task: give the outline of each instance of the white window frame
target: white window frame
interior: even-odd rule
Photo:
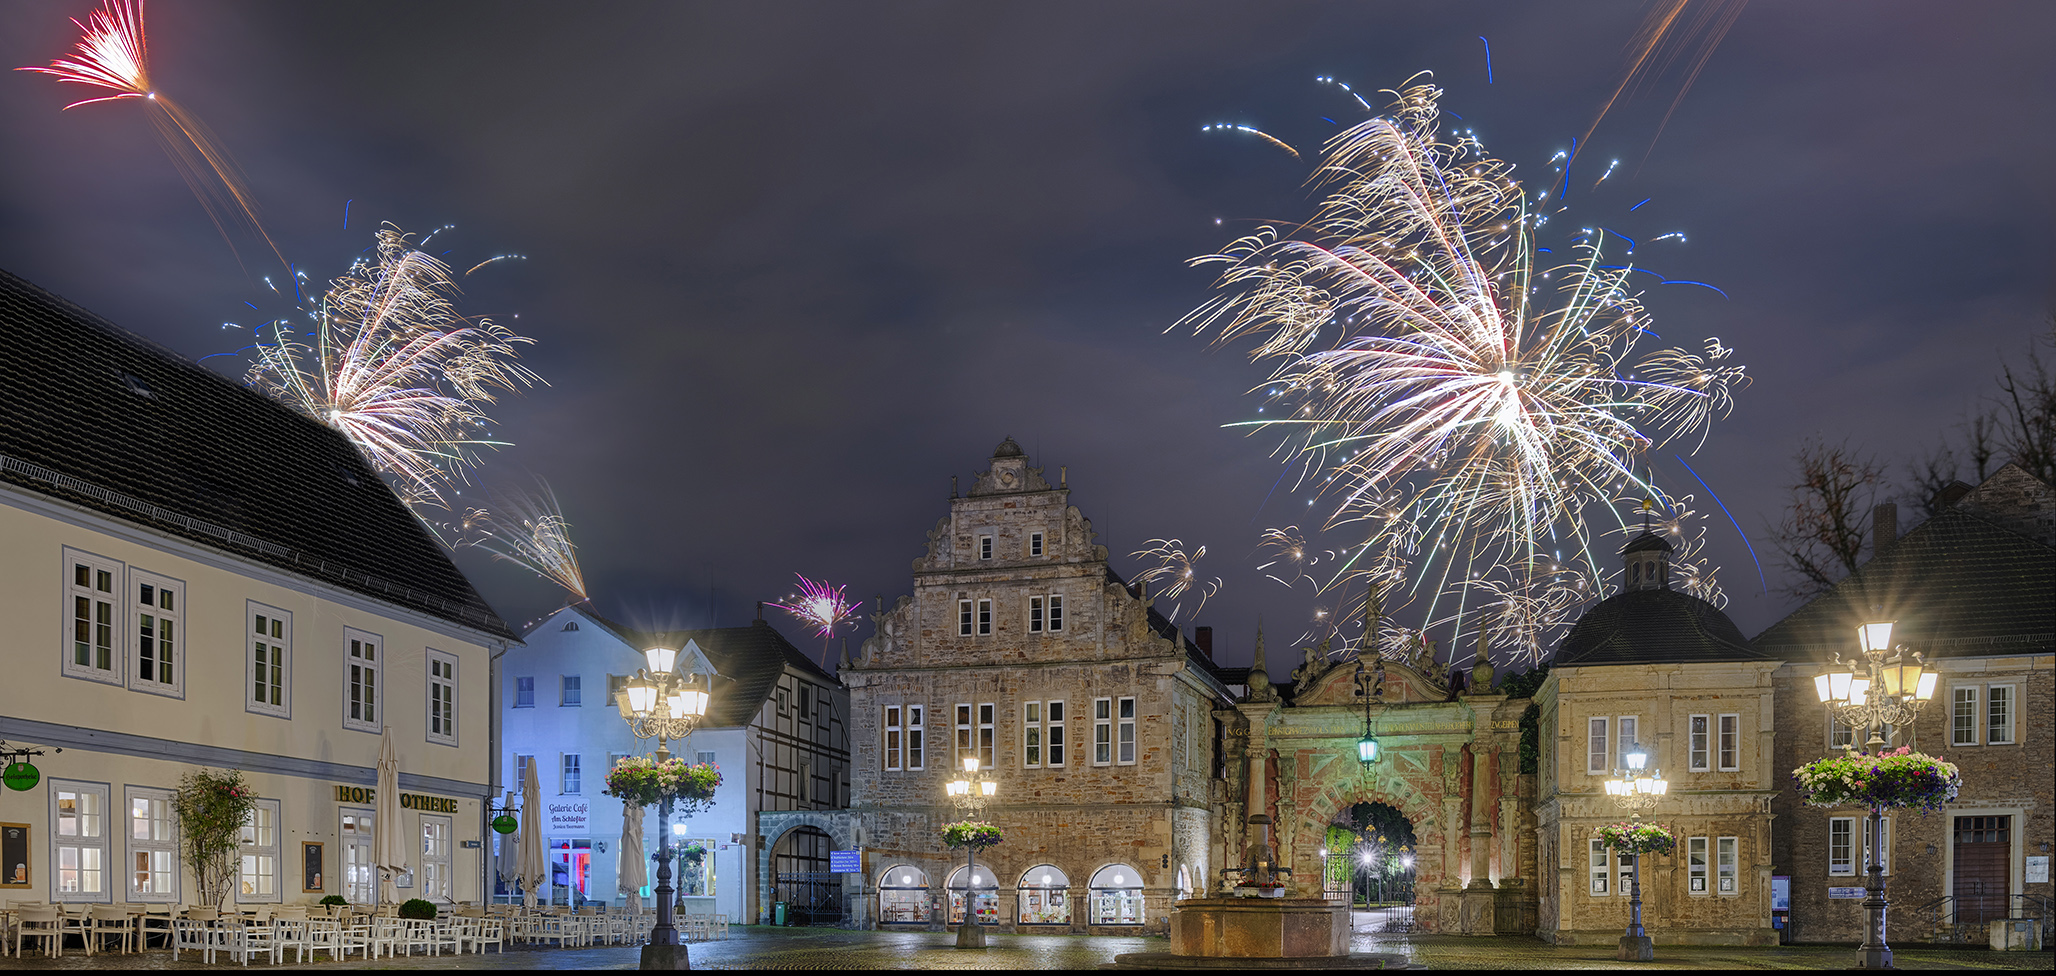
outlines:
[[[1735,771],[1740,770],[1741,744],[1740,713],[1723,713],[1718,716],[1716,727],[1717,737],[1716,759],[1720,771]]]
[[[925,706],[920,704],[907,704],[906,709],[907,732],[906,745],[906,770],[911,771],[919,771],[925,769]]]
[[[124,792],[123,816],[125,849],[121,872],[124,880],[125,901],[143,903],[176,903],[181,900],[182,869],[179,834],[172,790],[126,785]],[[162,822],[167,836],[162,838],[137,838],[134,807],[138,800],[162,804]],[[163,873],[168,876],[168,891],[144,891],[136,885],[136,862],[138,854],[146,855],[164,865]]]
[[[1618,768],[1626,769],[1625,755],[1629,749],[1639,744],[1639,715],[1616,716],[1613,727],[1613,751]]]
[[[455,654],[431,648],[425,648],[425,733],[427,742],[455,747],[459,745],[458,731],[459,709],[458,694],[459,684],[458,659]],[[442,731],[437,730],[439,704],[442,710],[441,718]],[[447,672],[446,676],[437,676],[438,665]]]
[[[1028,597],[1028,619],[1027,632],[1032,633],[1040,633],[1044,631],[1045,611],[1045,597],[1038,595]]]
[[[1044,533],[1039,531],[1030,533],[1029,556],[1034,557],[1040,557],[1045,554]]]
[[[610,708],[618,708],[618,699],[620,695],[625,693],[625,685],[630,675],[618,675],[609,673],[605,675],[606,690],[605,707]]]
[[[245,711],[290,720],[292,707],[292,612],[247,600],[246,605],[244,662],[245,666]],[[259,692],[260,680],[266,689],[275,693],[278,702],[267,701]],[[267,664],[260,665],[258,657],[261,652]],[[259,672],[266,668],[273,673],[268,676]]]
[[[1712,738],[1713,716],[1709,713],[1688,715],[1688,772],[1703,772],[1710,771],[1712,759]]]
[[[1841,749],[1853,745],[1855,741],[1855,728],[1840,721],[1832,706],[1824,706],[1826,717],[1826,726],[1828,735],[1827,744],[1828,749]]]
[[[454,887],[452,873],[455,841],[453,817],[424,814],[419,816],[419,827],[421,838],[421,860],[419,876],[419,897],[442,904],[449,904],[453,901]],[[431,828],[440,827],[441,853],[435,852]]]
[[[376,734],[383,730],[379,715],[386,702],[383,686],[387,662],[384,656],[385,642],[381,636],[352,628],[345,628],[343,641],[342,714],[344,728]],[[361,688],[369,688],[369,701],[361,701],[358,694]],[[368,648],[369,654],[361,658],[355,647]],[[353,716],[353,706],[359,706]]]
[[[514,676],[515,681],[512,708],[534,708],[534,676]],[[527,683],[526,688],[528,701],[522,702],[523,682]]]
[[[996,705],[992,703],[980,703],[977,710],[978,728],[977,752],[982,769],[996,769]]]
[[[1061,594],[1052,593],[1048,595],[1046,626],[1048,632],[1063,632],[1063,598]]]
[[[1093,739],[1092,744],[1092,765],[1096,767],[1113,765],[1113,730],[1112,719],[1113,711],[1112,698],[1104,697],[1097,697],[1092,700]]]
[[[282,854],[282,837],[284,829],[281,800],[259,798],[249,823],[245,825],[238,842],[235,900],[240,904],[283,903],[285,881]],[[270,858],[272,891],[268,896],[258,891],[247,895],[243,893],[244,885],[251,883],[252,873],[247,869],[251,859],[260,859]],[[270,827],[270,843],[265,845],[258,823],[261,814],[269,813]]]
[[[1116,764],[1121,765],[1135,765],[1139,759],[1139,710],[1134,697],[1124,696],[1117,699],[1116,716],[1117,725],[1116,740]]]
[[[958,599],[958,637],[972,636],[974,632],[974,615],[973,602],[968,599]]]
[[[127,618],[130,625],[127,667],[128,686],[131,690],[181,699],[185,698],[185,676],[187,669],[185,627],[185,582],[130,566],[127,591]],[[153,671],[162,674],[164,657],[170,656],[173,680],[167,683],[155,675],[147,679],[142,676],[142,622],[147,617],[155,624],[150,639],[155,645],[152,650]],[[157,601],[146,610],[138,590],[143,586],[150,586]],[[172,594],[174,606],[167,615],[161,604],[165,593]],[[171,635],[168,641],[163,637],[165,623],[171,625]]]
[[[974,706],[969,703],[958,703],[955,708],[955,733],[953,757],[953,770],[961,770],[963,759],[968,755],[976,755],[973,751],[974,735]]]
[[[2018,706],[2018,687],[2011,683],[1996,683],[1985,686],[1984,731],[1986,745],[2012,745],[2017,743]],[[1999,707],[2003,698],[2004,721],[1994,721],[1994,711]]]
[[[525,790],[526,776],[527,769],[534,764],[535,754],[514,754],[511,787],[513,791],[518,792]]]
[[[994,535],[987,533],[978,536],[978,558],[982,561],[994,559],[995,541]]]
[[[1588,859],[1588,895],[1595,897],[1609,897],[1614,893],[1611,891],[1614,872],[1611,865],[1611,852],[1600,838],[1594,837],[1589,840]]]
[[[993,632],[992,600],[988,598],[982,598],[977,601],[977,636],[990,636]]]
[[[1611,755],[1611,719],[1607,717],[1588,717],[1587,727],[1587,759],[1586,774],[1591,775],[1607,775],[1610,771],[1606,765]]]
[[[110,785],[106,783],[53,779],[48,781],[49,835],[49,890],[51,903],[112,903],[113,873],[119,866],[112,861],[110,830],[112,818]],[[75,834],[60,834],[59,801],[61,793],[97,797],[99,811],[97,835]],[[87,861],[98,861],[98,892],[61,890],[65,849],[77,850],[74,860],[78,871],[93,870],[85,865]],[[87,826],[81,816],[80,827]]]
[[[1688,871],[1688,895],[1696,897],[1711,895],[1709,875],[1711,849],[1708,837],[1703,836],[1687,837],[1686,864]]]
[[[1972,684],[1960,684],[1952,687],[1950,722],[1951,731],[1950,744],[1954,746],[1979,746],[1984,714],[1980,707],[1983,697],[1980,686]]]
[[[582,753],[560,753],[560,795],[582,795]]]
[[[1854,876],[1858,873],[1857,858],[1861,853],[1858,841],[1859,832],[1856,825],[1858,817],[1830,817],[1827,822],[1828,831],[1827,855],[1829,876]]]
[[[1065,721],[1066,715],[1065,702],[1061,700],[1053,700],[1045,703],[1044,720],[1045,768],[1061,768],[1065,765],[1066,755]]]
[[[559,707],[582,707],[583,697],[582,674],[560,674],[560,696]],[[572,699],[576,694],[576,700]]]
[[[1715,893],[1723,897],[1739,896],[1739,838],[1735,836],[1716,837],[1714,863],[1716,880]]]
[[[63,550],[61,617],[61,664],[64,675],[92,681],[118,685],[125,684],[126,642],[123,636],[127,631],[124,616],[126,585],[126,566],[120,562],[65,546]],[[77,663],[76,618],[75,600],[87,599],[87,663]],[[76,583],[76,566],[87,567],[88,583],[82,587]],[[101,669],[92,660],[103,649],[109,666]],[[98,589],[98,574],[104,574],[108,585],[106,590]]]
[[[886,705],[882,707],[881,730],[881,762],[883,771],[900,771],[902,767],[903,728],[902,723],[903,705]]]
[[[1021,746],[1022,768],[1033,769],[1040,768],[1042,764],[1042,727],[1043,703],[1039,701],[1030,701],[1022,703],[1021,737]]]

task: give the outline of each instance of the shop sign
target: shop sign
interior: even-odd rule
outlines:
[[[588,833],[589,827],[589,801],[581,799],[577,800],[566,799],[545,803],[548,822],[548,836],[563,836]]]
[[[1844,900],[1849,899],[1862,899],[1866,897],[1866,889],[1862,887],[1830,887],[1828,890],[1830,899]]]
[[[432,813],[458,813],[458,801],[454,798],[440,797],[424,794],[402,793],[400,797],[400,808]],[[370,804],[376,801],[376,790],[372,787],[350,786],[338,784],[335,788],[337,803]]]
[[[830,855],[830,872],[839,873],[863,873],[861,848],[856,850],[831,850]]]

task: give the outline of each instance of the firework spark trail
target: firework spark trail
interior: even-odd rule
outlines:
[[[495,402],[495,393],[542,382],[534,372],[515,362],[516,345],[534,342],[486,319],[468,320],[457,314],[453,300],[458,291],[448,266],[411,245],[407,235],[388,224],[377,233],[376,260],[361,260],[332,283],[303,321],[282,319],[270,324],[270,342],[260,338],[247,381],[266,393],[343,432],[379,471],[396,476],[402,496],[414,506],[445,506],[444,490],[466,480],[475,448],[505,444],[485,437],[485,405]],[[310,328],[311,344],[302,341],[296,329]]]
[[[85,23],[72,19],[82,34],[74,57],[59,57],[46,66],[23,66],[16,69],[51,75],[63,82],[105,90],[114,93],[81,99],[64,106],[64,110],[105,102],[140,98],[148,107],[146,114],[169,156],[233,251],[228,222],[239,222],[259,236],[283,264],[285,259],[258,219],[255,199],[236,165],[202,122],[153,86],[149,77],[142,0],[106,0],[104,7],[92,12]]]
[[[1690,0],[1660,0],[1629,43],[1628,67],[1615,91],[1609,96],[1584,136],[1587,142],[1610,111],[1626,95],[1675,63],[1699,37],[1697,52],[1692,58],[1683,81],[1651,140],[1651,150],[1720,43],[1739,18],[1748,0],[1703,0],[1694,8]],[[1697,12],[1691,17],[1685,16],[1689,7]]]
[[[1290,153],[1296,158],[1301,158],[1301,153],[1293,146],[1257,128],[1245,125],[1230,123],[1212,123],[1202,127],[1202,132],[1219,131],[1234,131],[1256,136]]]
[[[1235,426],[1285,433],[1277,451],[1300,465],[1300,482],[1331,498],[1336,508],[1326,527],[1362,531],[1365,543],[1331,569],[1324,591],[1367,576],[1400,607],[1418,600],[1429,623],[1453,619],[1440,601],[1453,601],[1456,613],[1510,618],[1510,642],[1531,657],[1571,608],[1597,594],[1610,569],[1594,556],[1595,531],[1623,521],[1610,502],[1622,490],[1646,488],[1634,464],[1651,447],[1699,432],[1728,409],[1744,374],[1716,341],[1702,355],[1676,348],[1636,357],[1649,317],[1626,282],[1632,269],[1599,263],[1612,237],[1600,229],[1581,234],[1571,262],[1539,271],[1527,198],[1507,163],[1490,157],[1469,133],[1445,142],[1438,134],[1437,88],[1411,81],[1387,117],[1373,118],[1331,138],[1314,179],[1328,191],[1313,219],[1299,228],[1266,227],[1192,263],[1223,265],[1219,295],[1180,320],[1222,342],[1248,341],[1253,361],[1271,361],[1267,418]],[[1538,309],[1545,281],[1554,279],[1555,301]]]
[[[552,489],[538,478],[538,490],[532,494],[494,495],[491,508],[469,508],[455,528],[459,545],[483,549],[498,559],[515,563],[563,587],[581,602],[589,598],[576,550],[570,536],[570,526]]]
[[[1206,555],[1207,549],[1202,545],[1189,552],[1183,548],[1183,541],[1176,539],[1149,539],[1144,548],[1131,553],[1132,557],[1151,561],[1155,564],[1135,577],[1137,584],[1158,584],[1161,588],[1155,596],[1171,601],[1173,605],[1167,619],[1174,624],[1185,608],[1184,604],[1189,598],[1195,601],[1190,613],[1196,617],[1209,599],[1217,594],[1222,584],[1219,577],[1205,577],[1198,574],[1196,564]]]

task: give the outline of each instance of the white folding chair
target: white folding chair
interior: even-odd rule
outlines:
[[[14,955],[19,958],[23,956],[22,942],[26,940],[43,939],[48,957],[55,958],[61,957],[64,928],[58,909],[53,906],[26,907],[17,909],[14,936]]]

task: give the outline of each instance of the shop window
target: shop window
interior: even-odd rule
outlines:
[[[1018,890],[1019,923],[1035,925],[1067,925],[1072,921],[1068,893],[1068,878],[1061,870],[1050,864],[1043,864],[1029,869],[1021,878]]]
[[[282,890],[279,878],[281,801],[260,799],[242,828],[238,841],[238,901],[246,903],[282,902]]]
[[[1721,837],[1716,839],[1716,869],[1718,893],[1722,895],[1733,895],[1738,893],[1738,837]]]
[[[340,825],[339,836],[343,874],[341,895],[353,904],[376,904],[378,881],[374,855],[375,816],[372,811],[355,808],[344,808],[339,814]]]
[[[106,785],[52,780],[49,787],[52,807],[55,871],[52,900],[58,902],[111,901],[107,876],[108,840],[107,824],[108,789]]]
[[[580,907],[593,899],[591,877],[592,841],[585,839],[555,840],[551,846],[551,904]]]
[[[1595,896],[1605,896],[1610,894],[1612,871],[1610,864],[1611,860],[1611,852],[1600,839],[1594,838],[1589,841],[1588,886],[1589,894]]]
[[[1702,895],[1708,893],[1708,837],[1689,837],[1687,842],[1688,892],[1694,895]]]
[[[975,902],[976,920],[982,924],[995,924],[999,921],[996,879],[990,867],[981,866],[968,875],[965,868],[957,868],[951,875],[947,884],[949,904],[948,924],[961,924],[964,920],[966,895],[970,894]]]
[[[879,884],[879,921],[886,923],[912,923],[925,924],[931,920],[932,913],[928,877],[923,871],[910,865],[899,865],[889,869],[881,876]]]
[[[142,902],[175,902],[179,894],[179,857],[172,794],[169,790],[129,787],[127,791],[129,828],[127,832],[128,852],[131,868],[128,879],[128,900]]]
[[[420,888],[420,897],[442,903],[449,903],[452,899],[452,818],[425,815],[420,818],[422,838]]]
[[[1141,925],[1144,917],[1144,904],[1141,873],[1126,864],[1115,864],[1102,868],[1093,875],[1090,886],[1091,908],[1091,923],[1095,925]]]

